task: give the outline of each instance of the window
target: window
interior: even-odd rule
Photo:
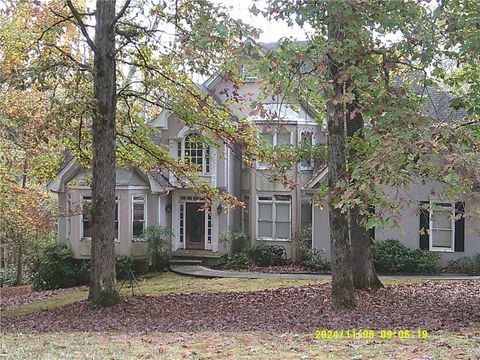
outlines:
[[[67,240],[71,240],[71,215],[72,207],[71,194],[69,193],[67,193],[67,199],[66,218],[66,234]]]
[[[184,240],[184,202],[180,203],[180,217],[179,232],[180,230],[179,238],[179,242],[183,244]]]
[[[306,199],[302,199],[301,206],[301,227],[302,229],[310,227],[312,227],[312,200],[309,198],[304,198]]]
[[[119,241],[119,199],[120,198],[116,197],[115,206],[115,217],[114,239],[117,241]]]
[[[245,195],[244,197],[243,195],[243,201],[245,204],[245,208],[242,208],[242,230],[248,237],[250,233],[249,230],[249,211],[250,207],[249,202],[249,196]]]
[[[313,140],[314,134],[311,132],[303,132],[302,131],[301,136],[300,144],[302,148],[302,154],[300,166],[300,170],[312,170],[314,167],[313,158],[311,150],[312,150]]]
[[[142,235],[145,229],[146,221],[146,195],[132,195],[132,231],[133,239],[138,240]]]
[[[210,174],[210,148],[205,144],[201,141],[201,137],[195,133],[191,133],[187,135],[182,141],[177,143],[177,156],[182,159],[186,162],[197,166],[200,171],[204,174]]]
[[[212,220],[211,207],[208,207],[207,212],[206,210],[207,233],[207,243],[211,244],[212,240]]]
[[[91,208],[92,200],[91,196],[82,196],[82,234],[81,239],[91,239],[91,235],[93,229],[91,217]],[[117,242],[119,238],[119,197],[117,196],[115,200],[115,214],[114,223],[115,221],[114,230],[114,238]],[[71,223],[69,227],[71,230]],[[68,207],[69,206],[67,202]]]
[[[276,195],[272,196],[262,196],[258,197],[257,236],[259,239],[270,240],[289,240],[291,236],[291,197],[284,195]]]
[[[92,200],[91,196],[83,196],[82,199],[82,234],[81,238],[84,239],[91,239],[92,232],[91,209]]]
[[[443,251],[454,251],[455,233],[455,203],[442,203],[430,202],[430,223],[429,227],[430,241],[430,250]]]
[[[287,132],[280,133],[260,133],[260,141],[270,147],[282,146],[291,145],[291,133]],[[269,165],[266,163],[257,162],[257,169],[268,169]]]
[[[258,77],[258,70],[254,68],[255,67],[251,64],[243,64],[241,68],[241,76],[244,81],[250,82],[255,81]]]

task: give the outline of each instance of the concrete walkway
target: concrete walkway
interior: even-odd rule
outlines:
[[[276,273],[262,273],[250,272],[230,271],[216,270],[198,265],[175,265],[171,264],[170,268],[173,272],[190,276],[208,278],[235,278],[258,279],[273,279],[322,280],[330,280],[331,276],[329,275],[314,274]],[[456,274],[445,274],[432,276],[424,275],[401,275],[397,276],[393,275],[385,276],[380,276],[381,279],[394,279],[399,280],[406,279],[418,278],[422,280],[479,280],[480,276],[472,276]]]

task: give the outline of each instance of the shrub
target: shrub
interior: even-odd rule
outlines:
[[[440,257],[438,253],[428,251],[424,250],[417,249],[413,251],[413,255],[415,260],[416,265],[415,272],[424,273],[431,273],[439,271],[439,261]]]
[[[312,257],[310,250],[312,250],[312,229],[309,225],[308,227],[304,227],[295,231],[293,235],[293,241],[296,246],[298,253],[298,258],[299,262],[305,265],[304,263],[307,259]]]
[[[155,225],[147,228],[144,232],[142,236],[144,240],[148,241],[148,254],[151,260],[152,265],[151,266],[153,271],[163,271],[168,263],[168,255],[167,253],[169,249],[171,237],[174,235],[172,229],[162,227],[162,226]]]
[[[372,250],[374,264],[377,271],[391,273],[415,273],[419,272],[423,273],[428,272],[435,272],[439,266],[438,262],[439,258],[438,254],[423,250],[413,250],[400,243],[398,240],[387,240],[383,241],[376,241],[373,243]]]
[[[314,270],[319,271],[324,271],[330,269],[330,265],[326,258],[326,252],[324,249],[320,250],[316,249],[307,249],[304,253],[302,264],[307,267]]]
[[[3,268],[0,268],[0,287],[6,287],[15,285],[16,281],[16,276],[17,272],[16,265],[10,265],[12,266],[7,266]]]
[[[241,253],[247,248],[249,244],[249,240],[247,236],[244,232],[238,232],[226,230],[222,235],[222,240],[226,242],[228,246],[228,252],[230,256]]]
[[[53,289],[76,286],[88,282],[88,263],[80,260],[71,259],[71,253],[70,248],[65,245],[59,244],[47,244],[40,253],[30,259],[31,265],[31,269],[30,282],[34,290],[46,290]]]
[[[131,257],[123,256],[117,256],[115,265],[116,271],[116,275],[117,279],[127,279],[131,277],[131,274],[135,273],[134,272],[134,261]]]
[[[224,265],[225,268],[229,268],[240,269],[246,268],[250,265],[250,261],[246,253],[245,252],[241,252],[236,254],[235,254],[230,258],[228,259]]]
[[[260,244],[262,245],[257,245],[246,250],[246,254],[250,262],[258,266],[262,266],[281,265],[285,263],[286,257],[286,252],[284,248],[279,246],[274,245],[270,245]]]
[[[456,260],[450,262],[447,268],[449,269],[453,269],[460,272],[465,273],[469,275],[480,275],[480,253],[478,253],[472,257],[466,257]]]

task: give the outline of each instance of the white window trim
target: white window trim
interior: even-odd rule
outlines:
[[[277,140],[277,136],[278,132],[268,132],[266,133],[260,133],[259,135],[261,138],[261,134],[272,134],[273,136],[273,140],[272,140],[274,149],[277,145],[278,147]],[[257,160],[256,162],[256,169],[259,170],[267,170],[271,167],[267,164],[258,162]],[[293,145],[293,133],[294,132],[290,131],[285,133],[281,133],[279,134],[284,134],[288,133],[290,136],[290,141],[288,145]]]
[[[291,195],[284,195],[286,196],[290,196],[290,201],[276,200],[274,196],[283,195],[277,194],[276,195],[257,195],[256,208],[257,217],[256,218],[256,239],[261,240],[269,241],[290,242],[292,235],[292,199]],[[289,204],[289,208],[290,238],[276,238],[276,222],[277,224],[276,215],[276,203],[285,204]],[[259,204],[261,203],[272,204],[272,238],[264,237],[259,237]],[[270,197],[273,199],[270,201],[264,200],[260,200],[260,197]]]
[[[242,232],[243,232],[249,236],[250,235],[250,231],[249,226],[250,228],[250,209],[251,205],[250,200],[250,196],[248,195],[243,195],[242,197],[242,201],[247,205],[246,208],[242,208],[241,211],[241,220]],[[248,224],[248,228],[246,230],[244,226],[245,224],[245,220],[247,220]]]
[[[145,194],[132,194],[131,197],[130,217],[131,241],[135,242],[142,241],[146,241],[141,238],[137,237],[134,237],[133,233],[134,213],[134,204],[139,204],[137,203],[143,204],[144,210],[144,221],[143,219],[144,227],[144,231],[147,227],[147,218],[148,220],[147,211],[148,207],[147,206],[147,195]],[[138,200],[134,200],[135,197],[142,197],[143,199],[142,201]]]
[[[91,240],[91,238],[89,237],[84,237],[83,215],[83,207],[85,202],[85,198],[89,198],[90,199],[89,201],[91,204],[92,200],[92,196],[90,195],[81,195],[80,202],[81,207],[80,216],[80,225],[79,229],[80,233],[80,240]]]
[[[456,211],[455,206],[455,202],[436,200],[430,200],[429,213],[429,250],[439,252],[455,252],[455,215]],[[452,210],[451,214],[452,216],[451,220],[452,224],[451,231],[452,235],[451,244],[451,248],[438,247],[434,247],[433,244],[434,230],[438,230],[433,228],[433,205],[440,204],[449,204],[452,206]]]
[[[210,176],[212,173],[212,148],[208,146],[205,144],[203,144],[202,159],[202,170],[200,171],[201,175],[206,176]],[[179,141],[181,145],[180,157],[185,163],[185,139],[190,135],[194,134],[198,134],[197,132],[193,131],[187,131],[179,140]],[[208,151],[208,157],[209,169],[208,173],[206,170],[207,164],[207,158],[206,154]],[[176,149],[176,153],[178,156],[178,148]],[[178,147],[178,143],[177,146]]]
[[[311,144],[312,148],[315,144],[314,141],[316,134],[314,131],[301,131],[299,134],[298,144],[301,146],[302,145],[303,135],[305,133],[307,133],[311,135]],[[299,166],[300,171],[312,171],[314,168],[314,160],[313,155],[311,155],[310,164],[311,165],[307,166],[302,165],[302,160],[300,161]]]
[[[90,195],[82,195],[81,198],[80,225],[79,228],[80,234],[80,240],[90,240],[91,242],[91,237],[84,237],[83,231],[83,210],[84,198],[90,198],[90,202],[92,202],[92,196]],[[117,210],[118,226],[118,238],[114,238],[114,241],[118,243],[120,242],[119,237],[120,239],[120,228],[121,230],[120,223],[120,196],[116,196],[116,198],[115,203],[118,204]]]
[[[67,193],[66,196],[67,203],[66,208],[66,239],[70,241],[71,241],[72,235],[72,218],[71,214],[72,204],[72,198],[70,193]]]
[[[116,198],[115,203],[118,204],[117,209],[118,229],[117,233],[118,237],[113,239],[117,243],[121,242],[120,241],[120,231],[121,227],[120,220],[120,204],[121,206],[120,200],[120,196],[116,196]]]

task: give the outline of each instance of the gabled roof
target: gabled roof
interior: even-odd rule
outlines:
[[[47,186],[47,190],[58,193],[66,191],[66,186],[71,180],[77,176],[81,176],[82,171],[84,171],[83,167],[74,161],[73,156],[72,159],[64,166],[55,179],[50,182]],[[144,183],[149,185],[152,193],[164,193],[174,188],[160,172],[153,171],[145,174],[137,167],[133,166],[128,169],[129,170],[136,174],[138,181],[142,181]],[[128,181],[119,183],[117,182],[116,186],[130,186]],[[120,169],[117,166],[117,174]]]
[[[307,191],[316,189],[318,184],[319,184],[325,180],[328,173],[328,166],[324,163],[312,176],[312,177],[307,183],[304,187],[303,190]]]

